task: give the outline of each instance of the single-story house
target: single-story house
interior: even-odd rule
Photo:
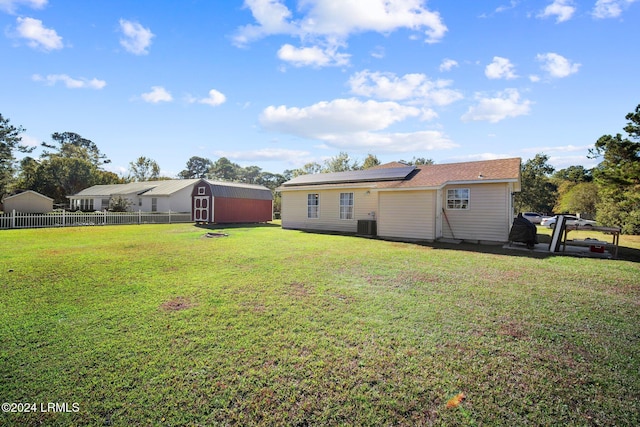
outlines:
[[[129,211],[160,212],[191,212],[191,193],[194,184],[200,180],[196,179],[183,179],[181,180],[165,180],[138,182],[133,182],[125,184],[97,185],[85,189],[74,195],[68,197],[71,210],[96,211],[109,209],[110,200],[120,197],[129,200]]]
[[[47,213],[53,211],[53,199],[37,192],[31,190],[28,190],[3,198],[3,208],[5,212],[12,212],[14,209],[16,212],[27,213]]]
[[[334,173],[302,175],[284,183],[278,190],[281,194],[282,228],[289,229],[340,232],[373,235],[391,239],[432,241],[444,238],[477,242],[507,242],[514,215],[513,194],[521,189],[521,158],[415,166],[394,162],[364,170]]]
[[[214,223],[256,223],[272,221],[273,212],[273,199],[271,190],[263,186],[238,183],[213,181],[201,179],[193,186],[192,195],[192,218],[195,222]]]

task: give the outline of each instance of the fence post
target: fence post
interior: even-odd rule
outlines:
[[[139,210],[138,213],[138,225],[140,225],[142,221],[141,220],[141,210]]]
[[[168,223],[171,224],[171,210],[169,210],[168,215]]]
[[[16,212],[14,208],[12,211],[11,228],[15,228],[15,222]]]
[[[66,211],[63,207],[62,214],[62,227],[66,227],[66,214],[65,216]]]

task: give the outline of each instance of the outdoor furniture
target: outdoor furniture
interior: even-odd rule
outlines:
[[[570,240],[568,245],[579,246],[602,246],[606,247],[610,246],[613,251],[613,259],[617,258],[619,243],[619,236],[622,229],[615,227],[589,226],[565,225],[563,243],[563,253],[566,249],[567,243],[567,238],[570,231],[575,230],[598,231],[612,235],[612,241],[611,243],[604,241],[594,239],[576,240]]]

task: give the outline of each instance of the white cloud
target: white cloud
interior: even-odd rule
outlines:
[[[536,56],[536,60],[542,63],[541,68],[548,73],[549,76],[553,78],[563,78],[578,72],[581,64],[577,63],[573,63],[564,57],[558,54],[549,52],[551,53],[539,54]]]
[[[426,151],[451,149],[459,146],[455,143],[441,131],[431,130],[405,133],[388,133],[366,132],[358,132],[350,134],[337,134],[327,136],[324,140],[327,145],[342,150],[350,151],[369,152],[374,151],[382,153],[393,153],[422,152]]]
[[[342,53],[337,53],[335,48],[331,49],[323,49],[317,46],[309,47],[297,48],[289,44],[284,44],[279,50],[277,54],[280,60],[292,63],[295,66],[342,66],[348,64],[350,55]]]
[[[567,21],[572,17],[576,10],[576,8],[574,5],[573,0],[555,0],[550,4],[537,16],[544,18],[556,16],[556,22],[559,23]]]
[[[17,8],[23,5],[30,8],[35,9],[40,9],[44,8],[47,4],[49,0],[0,0],[0,9],[8,13],[12,14],[16,12]]]
[[[448,88],[453,83],[449,80],[441,80],[431,81],[426,75],[417,73],[409,74],[399,77],[392,73],[372,72],[365,70],[351,76],[349,80],[350,91],[354,94],[364,96],[397,101],[402,100],[413,100],[435,105],[447,105],[463,98],[462,94],[458,91]]]
[[[400,28],[405,28],[424,33],[426,43],[439,42],[443,37],[447,30],[439,14],[423,7],[423,0],[398,0],[391,2],[387,0],[346,1],[342,0],[307,0],[301,3],[308,8],[308,14],[302,19],[300,27],[304,34],[313,34],[329,36],[346,37],[350,34],[371,31],[386,33],[394,31]]]
[[[322,102],[303,108],[280,106],[269,106],[261,113],[260,120],[261,125],[269,130],[293,134],[309,138],[320,138],[328,133],[336,133],[367,131],[384,129],[392,124],[410,117],[420,116],[420,110],[414,107],[404,106],[394,102],[379,102],[371,100],[364,102],[352,98],[350,99],[338,99],[327,102]]]
[[[40,48],[46,51],[49,51],[63,48],[62,38],[52,29],[45,28],[41,20],[27,17],[23,18],[18,16],[17,21],[17,36],[28,40],[28,45],[33,48]]]
[[[28,135],[24,134],[22,135],[21,136],[21,145],[24,145],[28,147],[36,147],[40,146],[41,142],[41,140],[35,137]]]
[[[213,89],[208,92],[208,97],[197,100],[198,103],[206,104],[212,106],[218,106],[226,102],[226,96],[222,93],[214,89]]]
[[[136,55],[143,55],[148,54],[148,49],[151,44],[151,41],[154,35],[148,28],[144,28],[141,24],[123,19],[120,19],[119,23],[120,25],[120,29],[125,37],[120,39],[120,43],[125,49],[127,51]]]
[[[371,56],[377,59],[381,59],[385,57],[386,51],[385,53],[385,48],[382,46],[376,46],[371,52]]]
[[[153,86],[152,91],[147,93],[143,93],[141,96],[144,101],[151,103],[168,102],[172,102],[173,98],[169,92],[163,87],[159,86]]]
[[[533,75],[529,75],[529,79],[532,83],[536,83],[540,81],[541,80],[539,76],[537,75],[531,74]]]
[[[514,0],[511,0],[509,4],[510,5],[502,5],[496,8],[495,13],[500,13],[513,9],[517,6],[518,2]]]
[[[529,114],[532,102],[528,100],[521,100],[519,92],[515,89],[506,89],[505,91],[498,93],[496,97],[492,98],[488,98],[478,95],[476,97],[478,101],[477,105],[471,106],[465,114],[460,118],[464,121],[488,121],[492,123],[496,123],[507,118],[511,118]]]
[[[365,150],[375,149],[381,152],[404,152],[418,150],[450,148],[456,145],[439,131],[424,131],[408,133],[391,133],[379,132],[408,118],[421,117],[428,113],[417,108],[401,105],[395,102],[379,102],[371,100],[364,102],[353,99],[338,99],[301,108],[281,106],[270,106],[263,111],[260,117],[260,122],[264,129],[310,139],[322,140],[327,146],[343,149]]]
[[[442,62],[439,67],[439,71],[443,72],[445,71],[449,71],[453,68],[459,66],[458,62],[454,60],[447,58],[445,58]]]
[[[514,71],[514,66],[509,59],[500,57],[495,55],[492,63],[486,66],[485,70],[485,74],[487,78],[492,79],[514,79],[518,77]]]
[[[617,17],[621,15],[624,9],[628,7],[637,0],[597,0],[592,11],[592,16],[599,19],[613,18]]]
[[[292,14],[287,7],[278,0],[245,0],[243,8],[249,8],[258,25],[248,25],[240,27],[233,39],[235,44],[241,46],[270,35],[285,34],[294,35],[299,32],[295,24],[288,22]]]
[[[36,74],[32,77],[34,81],[43,82],[48,85],[52,86],[61,81],[67,88],[74,89],[80,88],[101,89],[106,86],[106,82],[95,78],[91,79],[81,78],[73,78],[65,74],[58,74],[48,75],[45,77]]]
[[[298,66],[308,65],[315,66],[340,65],[348,63],[349,55],[343,53],[337,54],[337,48],[346,46],[346,40],[353,34],[372,31],[387,34],[403,27],[423,34],[426,43],[440,42],[447,30],[439,14],[425,8],[422,0],[396,0],[392,2],[385,0],[348,1],[340,0],[300,0],[296,10],[300,15],[295,17],[283,0],[245,0],[244,7],[250,10],[256,23],[239,27],[233,37],[233,42],[238,46],[244,46],[258,39],[273,35],[286,35],[300,39],[305,45],[298,48],[286,43],[278,53],[280,58],[291,62]]]

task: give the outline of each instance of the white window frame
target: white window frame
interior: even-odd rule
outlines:
[[[307,219],[318,219],[320,216],[320,197],[319,193],[307,193]],[[314,203],[310,203],[313,201]]]
[[[157,212],[157,206],[158,198],[153,197],[151,203],[151,211],[153,212]]]
[[[470,188],[453,188],[447,190],[446,206],[448,210],[468,210],[470,207]]]
[[[340,220],[354,220],[354,192],[345,192],[340,194]]]

